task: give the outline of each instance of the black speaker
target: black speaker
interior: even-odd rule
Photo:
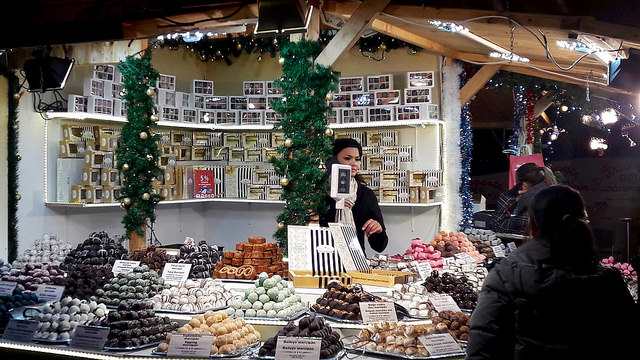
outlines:
[[[298,0],[258,0],[258,23],[255,30],[255,35],[259,37],[263,37],[306,32],[307,20],[309,9]]]
[[[629,57],[626,59],[619,59],[609,64],[609,86],[625,90],[636,93],[640,92],[640,51],[633,49],[629,49]]]
[[[23,67],[26,79],[28,83],[28,92],[44,92],[50,90],[56,90],[63,89],[73,66],[75,60],[67,58],[60,58],[47,56],[26,60]]]

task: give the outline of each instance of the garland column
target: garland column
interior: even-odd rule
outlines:
[[[140,59],[129,55],[124,62],[120,62],[118,66],[124,77],[123,96],[127,106],[127,122],[122,129],[121,142],[116,152],[117,160],[117,166],[124,179],[120,197],[121,207],[125,209],[126,213],[122,221],[126,231],[124,238],[128,238],[130,250],[145,248],[146,224],[147,218],[152,225],[156,218],[154,211],[157,204],[162,199],[161,195],[153,194],[152,187],[152,182],[154,178],[161,175],[162,171],[156,161],[161,154],[157,146],[158,135],[153,135],[151,129],[157,126],[158,117],[154,112],[154,104],[151,97],[154,93],[153,87],[159,74],[151,65],[151,52],[148,48]]]

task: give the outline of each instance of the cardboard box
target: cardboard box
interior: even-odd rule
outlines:
[[[84,156],[85,160],[84,167],[97,168],[113,168],[114,164],[114,152],[98,151],[86,151]]]
[[[118,199],[120,196],[120,187],[116,186],[103,186],[102,197],[103,204],[104,203],[114,203],[119,201]]]
[[[184,199],[185,197],[185,192],[186,194],[184,187],[186,182],[184,180],[184,166],[176,166],[174,170],[175,172],[175,176],[176,183],[174,187],[174,195],[176,199]]]
[[[184,131],[172,130],[170,134],[171,138],[171,144],[174,145],[189,146],[193,145],[193,134],[192,132]]]
[[[272,140],[271,147],[275,148],[284,144],[284,134],[280,133],[272,133]]]
[[[84,164],[84,160],[79,158],[58,158],[56,161],[56,201],[59,202],[67,203],[71,202],[71,185],[78,185],[82,183],[82,169]]]
[[[100,150],[103,151],[115,151],[118,147],[119,137],[120,139],[119,133],[118,135],[112,134],[102,133],[101,132],[99,142],[100,140]]]
[[[417,186],[422,186],[426,185],[427,173],[426,171],[417,171],[409,170],[408,173],[408,186],[414,187]]]
[[[190,161],[191,159],[191,153],[192,147],[190,146],[184,146],[172,145],[173,153],[176,157],[177,162],[178,161]]]
[[[71,186],[70,197],[70,202],[73,203],[86,203],[86,187],[83,185],[73,185]]]
[[[176,182],[175,175],[175,170],[173,169],[165,169],[164,172],[164,184],[167,185],[175,185],[175,180]]]
[[[207,146],[194,146],[192,147],[191,148],[191,157],[192,161],[203,161],[210,160],[211,158],[211,147]]]
[[[282,198],[282,193],[283,191],[282,186],[278,185],[266,185],[266,200],[281,200]]]
[[[266,189],[264,185],[249,185],[248,188],[247,195],[247,199],[254,200],[262,200],[266,199]]]
[[[299,270],[289,270],[289,278],[293,283],[294,287],[309,288],[318,288],[323,289],[327,288],[328,284],[333,281],[338,281],[344,284],[348,285],[352,283],[352,278],[348,274],[344,273],[338,276],[321,276],[317,275],[313,276],[311,271]]]
[[[264,162],[269,162],[272,157],[279,158],[282,156],[278,153],[277,149],[270,147],[264,147],[266,148],[262,148],[263,154],[262,153],[262,158]]]
[[[417,203],[421,202],[420,199],[420,193],[421,187],[419,186],[411,186],[410,189],[410,198],[409,202],[412,203]]]
[[[226,166],[224,174],[225,190],[225,197],[230,198],[247,198],[248,187],[251,183],[255,166]]]
[[[267,132],[260,132],[258,133],[243,133],[242,139],[243,147],[248,148],[262,148],[271,145],[271,133]]]
[[[81,174],[82,180],[82,185],[89,186],[97,186],[101,184],[101,169],[91,168],[86,168],[86,167],[82,169],[82,176]]]
[[[371,273],[360,272],[356,271],[348,271],[347,273],[351,278],[352,283],[357,283],[369,285],[388,287],[392,287],[397,284],[406,284],[411,273],[407,272],[387,270],[377,270],[373,269]]]
[[[385,188],[407,186],[407,171],[403,170],[384,170],[380,172],[380,188]]]
[[[212,146],[211,149],[211,159],[209,160],[220,160],[224,161],[228,159],[229,153],[229,147],[225,146]]]
[[[366,146],[372,147],[385,146],[393,146],[398,144],[398,131],[394,130],[384,130],[382,131],[366,131]]]
[[[82,126],[76,125],[64,124],[61,126],[62,130],[63,139],[71,141],[81,141],[96,140],[96,134],[98,131],[98,126]]]
[[[346,138],[352,138],[362,145],[366,145],[365,140],[365,131],[354,130],[352,131],[336,131],[334,135],[335,139]]]
[[[244,156],[245,155],[244,148],[230,148],[229,153],[229,161],[236,161],[240,162],[245,161]]]
[[[264,169],[256,168],[253,173],[253,178],[252,180],[253,184],[264,185],[280,185],[280,177],[276,174],[275,169]]]
[[[120,183],[120,173],[117,169],[109,168],[104,168],[106,169],[101,169],[101,177],[100,184],[103,186],[118,186]]]
[[[244,151],[244,161],[247,162],[261,162],[263,161],[262,156],[262,149],[258,148],[245,148]]]
[[[161,155],[157,160],[158,166],[162,169],[168,169],[172,168],[176,166],[177,156],[172,154],[170,155]]]
[[[224,133],[223,138],[223,145],[231,148],[238,148],[243,146],[242,135],[243,134],[237,133]]]
[[[103,187],[101,186],[88,186],[87,185],[86,190],[87,203],[103,203]]]
[[[59,158],[82,158],[85,152],[85,143],[81,141],[77,141],[61,140],[59,143]]]

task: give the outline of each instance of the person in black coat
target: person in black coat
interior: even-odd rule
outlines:
[[[470,319],[470,329],[466,360],[491,359],[598,359],[627,358],[638,337],[638,315],[636,305],[618,270],[600,265],[594,243],[593,235],[587,222],[583,199],[577,191],[567,186],[552,186],[540,191],[534,198],[529,210],[533,239],[496,263],[485,280],[477,305]]]
[[[365,234],[368,239],[370,245],[373,250],[380,253],[386,249],[388,242],[388,238],[384,224],[383,217],[376,197],[372,190],[368,188],[361,177],[357,173],[360,168],[362,153],[362,147],[355,139],[336,139],[334,144],[333,153],[333,157],[327,160],[327,168],[330,172],[332,163],[337,163],[349,165],[352,167],[351,175],[357,186],[355,201],[346,201],[345,206],[350,207],[353,217],[353,221],[357,231],[358,240],[364,252],[365,249]],[[328,226],[328,223],[336,221],[336,201],[327,194],[325,201],[329,208],[328,212],[320,215],[320,226]]]

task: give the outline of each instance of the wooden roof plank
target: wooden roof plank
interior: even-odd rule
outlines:
[[[490,65],[485,65],[473,75],[473,77],[467,81],[467,82],[460,91],[460,103],[463,104],[467,103],[478,91],[482,89],[489,80],[494,76],[496,72],[500,70],[501,66],[500,64],[488,64]]]

